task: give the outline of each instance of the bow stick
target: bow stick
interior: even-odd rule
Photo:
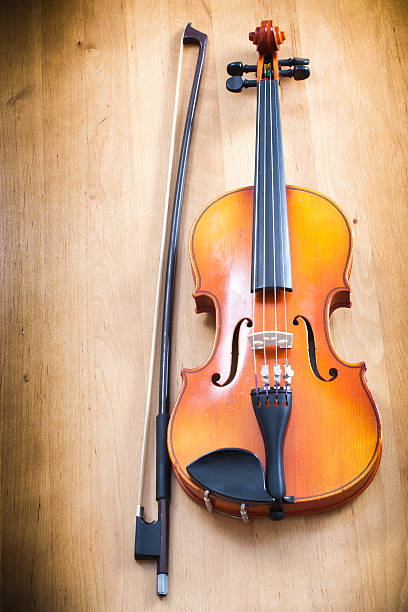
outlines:
[[[168,594],[169,509],[171,467],[167,447],[167,429],[169,418],[169,373],[175,272],[181,214],[187,165],[194,117],[206,50],[207,35],[194,29],[189,21],[181,38],[171,139],[159,267],[157,282],[155,308],[146,403],[145,419],[136,520],[135,547],[135,559],[157,559],[157,594],[163,596]],[[159,409],[156,418],[156,499],[158,503],[158,520],[148,523],[143,519],[144,509],[142,503],[145,469],[145,461],[151,402],[151,397],[158,324],[160,291],[162,282],[164,255],[167,227],[170,187],[173,162],[175,133],[183,48],[183,44],[195,44],[200,46],[185,124],[175,188],[171,226],[169,240],[163,306],[162,334],[159,391]]]

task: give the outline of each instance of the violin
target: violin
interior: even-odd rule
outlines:
[[[274,520],[330,510],[349,502],[369,485],[379,468],[382,449],[382,427],[379,413],[365,378],[366,364],[345,362],[335,351],[330,334],[329,317],[338,307],[350,307],[350,277],[352,258],[352,230],[344,213],[333,200],[312,190],[286,185],[285,179],[280,112],[280,81],[287,76],[299,80],[309,77],[308,59],[278,60],[278,52],[286,34],[267,19],[248,36],[259,54],[257,65],[228,64],[227,90],[235,93],[256,86],[257,100],[254,186],[238,188],[213,200],[197,217],[190,232],[189,252],[195,285],[196,313],[209,312],[215,317],[216,329],[212,353],[199,368],[182,370],[182,385],[170,418],[167,435],[168,450],[176,478],[190,497],[213,511],[244,519],[267,516]],[[245,72],[256,72],[256,80],[242,79]]]

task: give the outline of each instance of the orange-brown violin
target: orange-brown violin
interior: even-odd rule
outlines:
[[[239,61],[228,65],[227,89],[237,92],[253,85],[257,90],[255,185],[230,192],[212,201],[197,218],[190,233],[189,249],[194,278],[197,312],[211,312],[216,318],[216,332],[212,352],[202,367],[182,370],[182,387],[173,410],[168,429],[168,449],[176,477],[187,493],[210,509],[238,517],[267,516],[277,521],[286,515],[301,515],[335,508],[353,499],[371,482],[379,466],[382,448],[382,431],[379,413],[365,379],[365,363],[349,364],[337,355],[330,337],[329,317],[337,307],[349,307],[352,237],[351,228],[343,212],[331,199],[310,190],[285,185],[279,103],[280,78],[291,76],[298,80],[309,76],[308,59],[278,60],[278,49],[286,36],[270,21],[265,21],[248,37],[257,47],[259,58],[256,66],[243,66]],[[243,72],[256,71],[256,80],[242,80]]]

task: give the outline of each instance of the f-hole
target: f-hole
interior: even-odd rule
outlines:
[[[212,383],[218,387],[224,387],[231,383],[235,377],[237,370],[238,365],[239,347],[239,334],[242,323],[245,321],[247,322],[247,327],[252,327],[252,322],[249,318],[244,318],[239,321],[236,326],[234,332],[232,341],[231,360],[231,364],[230,373],[227,379],[224,383],[220,383],[219,381],[221,377],[219,373],[214,373],[212,376]]]
[[[308,345],[309,359],[312,370],[316,377],[322,381],[326,382],[330,382],[336,379],[338,375],[338,370],[335,368],[330,368],[329,371],[330,378],[326,379],[321,376],[318,370],[316,359],[316,350],[313,329],[310,323],[306,318],[301,315],[297,315],[293,321],[294,326],[299,324],[298,318],[304,321],[306,327],[308,340]]]

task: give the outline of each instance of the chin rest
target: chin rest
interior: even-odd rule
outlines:
[[[257,456],[253,453],[243,449],[227,448],[213,451],[202,456],[187,466],[187,471],[191,478],[202,487],[209,490],[213,494],[230,500],[263,503],[274,502],[275,498],[271,497],[265,488],[265,478],[263,466]]]
[[[200,486],[216,496],[241,503],[254,504],[270,504],[293,503],[294,497],[272,497],[266,489],[264,469],[258,457],[253,453],[247,450],[235,448],[226,448],[210,452],[200,457],[187,466],[187,471],[190,477]]]

